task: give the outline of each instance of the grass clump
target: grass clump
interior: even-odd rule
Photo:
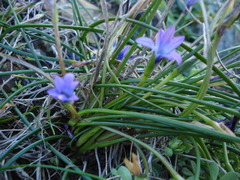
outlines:
[[[5,0],[1,3],[0,26],[0,62],[1,97],[0,110],[1,133],[0,178],[5,179],[17,178],[23,179],[103,179],[237,179],[240,175],[239,126],[240,108],[239,69],[239,46],[236,35],[239,30],[239,2],[232,0],[224,2],[217,0],[210,2],[200,1],[163,1],[157,0],[141,1],[87,1],[83,0],[59,1],[30,1],[13,2]]]

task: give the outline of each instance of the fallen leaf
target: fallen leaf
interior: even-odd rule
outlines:
[[[233,136],[237,136],[223,123],[219,123],[219,124],[221,128],[222,129],[230,135]]]
[[[91,64],[93,62],[91,61],[80,61],[82,62],[77,62],[72,64],[73,67],[79,67]]]
[[[197,126],[209,129],[212,129],[213,131],[214,128],[210,126],[197,121],[192,121],[191,124],[193,124]]]
[[[7,103],[0,109],[0,113],[3,113],[4,111],[7,107],[17,107],[15,105],[8,103]]]
[[[139,161],[137,155],[135,153],[131,153],[132,161],[133,162],[129,161],[126,157],[124,160],[125,165],[133,175],[139,175],[141,171],[140,164],[139,166]]]
[[[36,15],[32,18],[25,21],[21,22],[21,24],[28,23],[32,23],[30,22],[36,21],[44,17],[44,14],[38,14]]]

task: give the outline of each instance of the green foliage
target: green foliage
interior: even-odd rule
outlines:
[[[209,167],[210,176],[212,180],[216,180],[219,174],[219,167],[217,163],[213,162],[211,163],[210,164],[210,169]]]
[[[236,172],[230,172],[226,174],[219,179],[222,180],[227,180],[231,179],[232,180],[236,180],[240,178],[240,174]]]
[[[112,170],[112,174],[118,176],[122,177],[121,178],[117,178],[117,180],[121,180],[119,179],[126,180],[132,180],[132,176],[129,170],[124,166],[120,166],[117,170],[115,169]]]
[[[56,175],[55,179],[62,177],[72,179],[82,176],[84,180],[113,178],[127,180],[142,180],[150,178],[175,179],[211,179],[216,180],[239,179],[240,167],[240,145],[239,127],[240,107],[239,70],[240,62],[234,59],[239,55],[240,47],[234,40],[239,30],[239,2],[230,0],[222,4],[218,1],[211,2],[199,1],[187,11],[181,0],[176,2],[156,0],[150,1],[123,1],[130,4],[121,5],[122,1],[115,0],[107,3],[122,8],[118,13],[113,11],[104,0],[99,1],[91,0],[91,6],[82,0],[58,1],[59,5],[49,8],[34,2],[25,2],[13,3],[9,0],[1,2],[0,23],[0,78],[1,82],[0,99],[1,146],[3,150],[0,156],[1,163],[0,177],[14,179],[11,173],[20,169],[23,174],[29,174],[25,178]],[[141,46],[135,42],[136,38],[145,36],[154,39],[160,28],[165,29],[174,24],[177,30],[175,36],[185,36],[185,42],[175,50],[181,55],[183,62],[179,67],[175,61],[162,60],[159,64],[155,64],[155,57],[150,49]],[[70,102],[65,104],[54,100],[45,92],[52,87],[54,82],[54,75],[71,71],[80,83],[75,92],[81,99],[74,103]],[[121,166],[123,157],[135,149],[139,155],[139,162],[144,174],[134,177],[125,166]],[[122,60],[117,59],[119,54],[126,45],[130,46]],[[226,29],[228,29],[234,37],[230,36]],[[233,118],[237,120],[236,124],[233,123]],[[226,122],[232,123],[230,127]]]
[[[176,138],[175,138],[168,142],[168,146],[165,147],[165,152],[170,158],[173,154],[177,153],[175,154],[189,153],[189,152],[193,147],[189,141],[185,138],[178,137]]]

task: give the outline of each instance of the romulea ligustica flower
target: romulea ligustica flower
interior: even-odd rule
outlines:
[[[169,26],[165,31],[162,29],[159,30],[157,35],[156,38],[155,43],[151,38],[145,37],[141,37],[136,39],[136,42],[142,45],[151,49],[155,52],[155,58],[156,56],[155,64],[159,63],[163,58],[167,59],[168,60],[176,60],[179,66],[182,62],[182,60],[181,56],[174,50],[184,41],[185,37],[186,36],[180,36],[174,37],[175,29],[175,27],[173,26]]]
[[[67,73],[62,77],[60,77],[56,75],[54,81],[55,88],[48,90],[47,93],[51,96],[59,100],[64,102],[69,101],[77,101],[79,98],[75,95],[74,90],[77,86],[79,82],[78,81],[74,81],[74,74],[72,73]]]

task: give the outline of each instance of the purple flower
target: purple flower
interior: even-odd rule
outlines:
[[[65,101],[75,101],[79,99],[74,93],[74,89],[75,89],[79,82],[78,81],[74,81],[74,74],[72,73],[68,73],[63,77],[55,76],[54,82],[55,86],[55,88],[48,90],[47,93],[53,97],[64,102]]]
[[[236,116],[234,120],[234,117],[232,121],[227,121],[229,120],[223,119],[217,120],[218,123],[222,123],[226,126],[231,130],[234,132],[237,124],[239,120],[240,119],[236,119]]]
[[[187,8],[189,8],[195,4],[198,0],[187,0],[186,2],[185,0]]]
[[[217,80],[221,78],[220,76],[214,76],[216,77],[211,77],[210,80],[211,81]],[[228,76],[229,76],[233,75],[232,74],[228,72],[226,73],[224,74]]]
[[[130,46],[128,45],[124,46],[124,47],[120,52],[117,57],[118,60],[122,61],[129,50]],[[129,60],[131,61],[131,60],[137,56],[136,54],[132,55],[131,55]]]
[[[117,58],[119,60],[123,60],[124,57],[128,51],[130,47],[130,45],[129,47],[128,45],[124,47],[118,55]]]
[[[136,42],[142,45],[151,49],[155,52],[156,59],[155,63],[157,63],[164,58],[168,59],[166,60],[171,60],[173,59],[177,61],[178,65],[180,65],[182,61],[182,59],[180,55],[175,51],[175,47],[176,48],[183,42],[185,37],[183,36],[181,36],[173,37],[175,32],[175,28],[174,26],[170,26],[169,28],[164,31],[165,30],[160,29],[156,37],[155,43],[152,39],[145,37],[141,37],[136,39]]]

